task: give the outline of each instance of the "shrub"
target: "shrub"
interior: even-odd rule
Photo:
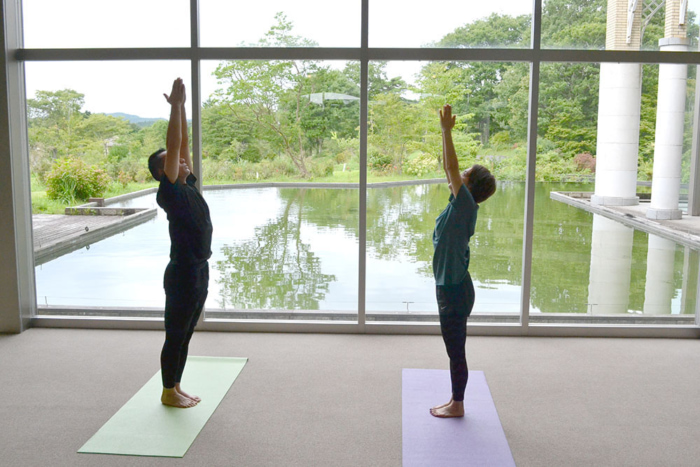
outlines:
[[[541,154],[537,153],[536,177],[536,181],[565,181],[567,176],[572,174],[577,170],[572,158],[568,158],[564,156],[558,151],[549,151]]]
[[[82,160],[69,157],[65,157],[56,160],[46,177],[47,197],[54,200],[59,200],[67,204],[73,203],[77,200],[86,200],[90,197],[99,197],[103,195],[110,182],[109,176],[101,169],[94,166],[89,166]]]
[[[286,157],[279,157],[272,160],[264,160],[261,162],[253,165],[260,178],[265,179],[288,176],[295,176],[300,173],[294,163]],[[309,164],[307,162],[307,169]],[[258,175],[255,175],[256,179]]]
[[[435,172],[439,167],[437,159],[434,155],[426,153],[421,153],[416,156],[407,160],[404,165],[404,172],[409,175],[414,175],[420,177],[422,177],[428,174]]]
[[[333,175],[335,165],[333,160],[323,159],[315,159],[311,165],[310,163],[310,170],[312,177],[325,177]]]
[[[120,181],[125,180],[127,184],[132,181],[136,181],[139,173],[145,170],[147,171],[147,164],[145,159],[140,159],[136,157],[130,157],[119,160],[109,161],[104,165],[107,173],[112,179],[116,179]]]
[[[359,154],[359,139],[355,138],[341,138],[337,136],[337,132],[331,132],[332,136],[330,143],[327,145],[326,150],[335,156],[336,163],[346,163],[356,155]]]
[[[498,132],[491,136],[489,143],[493,146],[500,147],[507,147],[511,143],[511,139],[509,131],[502,131]]]
[[[120,171],[117,177],[117,180],[123,187],[127,187],[128,184],[133,181],[132,177],[126,173],[122,171]]]
[[[368,150],[368,167],[372,170],[380,172],[386,171],[390,169],[393,165],[393,158],[388,154],[380,150],[375,147],[369,147]]]
[[[498,162],[493,173],[498,180],[509,181],[524,181],[525,179],[527,162],[527,151],[523,148],[517,148],[513,156],[507,157]]]
[[[573,159],[576,166],[579,171],[584,170],[589,170],[593,173],[595,173],[596,159],[589,153],[579,153]]]
[[[537,137],[537,150],[538,154],[559,150],[557,144],[550,140],[542,137]],[[524,142],[523,147],[527,146]]]
[[[108,160],[110,161],[117,162],[126,158],[129,154],[129,147],[122,145],[114,145],[109,148],[108,155]]]

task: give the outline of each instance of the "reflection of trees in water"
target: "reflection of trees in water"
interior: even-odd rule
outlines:
[[[386,188],[376,188],[368,190],[367,201],[367,252],[371,257],[389,261],[404,258],[412,262],[428,263],[428,270],[420,269],[424,273],[432,275],[431,267],[433,250],[432,241],[432,231],[435,219],[439,213],[434,208],[443,196],[436,185],[418,185],[416,186],[398,186]]]
[[[257,238],[240,245],[223,247],[226,261],[216,264],[222,276],[222,294],[227,306],[257,308],[318,309],[318,302],[323,299],[334,276],[321,274],[320,261],[311,250],[312,245],[303,244],[299,239],[302,215],[304,223],[314,225],[321,233],[325,228],[343,232],[357,243],[359,220],[359,196],[357,189],[301,189],[287,188],[279,191],[285,209],[275,221],[256,229]],[[549,199],[549,191],[591,191],[591,185],[538,183],[536,188],[531,303],[543,313],[583,313],[587,311],[592,231],[592,214]],[[367,254],[372,258],[396,262],[399,275],[401,262],[417,262],[421,275],[432,277],[432,236],[435,219],[446,206],[449,194],[446,184],[430,184],[368,189],[367,198]],[[523,224],[525,188],[523,183],[505,183],[499,185],[496,195],[480,206],[476,232],[470,243],[471,257],[470,273],[480,286],[495,289],[504,284],[517,286],[521,285]],[[629,308],[642,310],[644,296],[647,246],[647,234],[635,231]],[[676,268],[674,281],[679,289],[683,280],[681,268]],[[682,251],[677,250],[676,264],[683,264]]]
[[[368,254],[383,260],[395,260],[402,257],[421,263],[419,271],[427,277],[432,277],[432,264],[433,252],[432,235],[436,218],[448,204],[449,192],[446,183],[432,185],[403,186],[370,190],[368,194]],[[500,184],[497,197],[481,205],[477,225],[477,230],[470,243],[472,261],[470,267],[471,276],[484,286],[502,284],[520,284],[522,253],[523,187],[519,184]]]
[[[575,186],[571,184],[537,184],[535,200],[532,275],[531,304],[544,313],[585,313],[587,310],[592,231],[592,214],[560,202],[552,201],[549,197],[550,191],[592,191],[591,186]]]
[[[235,245],[226,245],[221,249],[225,260],[217,262],[215,267],[220,274],[219,284],[222,306],[243,309],[292,309],[317,310],[329,289],[329,283],[336,280],[334,275],[321,274],[321,261],[313,252],[310,245],[302,242],[301,237],[302,213],[304,212],[305,198],[309,192],[305,189],[292,190],[292,196],[282,196],[286,206],[277,219],[255,229],[255,238]],[[309,190],[313,192],[330,190]]]

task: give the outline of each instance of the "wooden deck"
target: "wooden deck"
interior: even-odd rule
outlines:
[[[33,239],[36,265],[42,264],[50,260],[133,227],[152,218],[156,215],[156,209],[148,209],[129,215],[51,215],[43,214],[33,215]]]

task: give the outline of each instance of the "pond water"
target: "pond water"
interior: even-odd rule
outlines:
[[[206,306],[210,310],[312,310],[355,313],[357,309],[359,196],[356,189],[254,187],[203,191],[212,214],[214,228],[209,295]],[[616,237],[605,230],[595,237],[593,215],[549,199],[549,191],[593,191],[590,185],[537,183],[536,190],[531,303],[532,313],[650,313],[650,298],[645,296],[647,277],[659,267],[647,268],[649,235],[629,229]],[[445,207],[449,193],[445,183],[369,188],[367,196],[367,248],[366,313],[437,313],[432,272],[432,232],[435,218]],[[136,227],[36,267],[37,299],[39,306],[118,307],[163,307],[162,276],[170,253],[166,214],[160,208],[157,217]],[[519,183],[500,184],[496,195],[480,207],[476,233],[471,242],[472,260],[470,268],[477,294],[474,313],[519,314],[521,288],[524,185]],[[675,244],[663,266],[671,271],[667,274],[666,295],[657,300],[653,314],[693,313],[698,254]],[[616,293],[601,292],[599,269],[621,268],[622,282],[608,281]],[[154,193],[119,204],[124,207],[156,207]],[[623,236],[629,239],[628,252],[616,264],[612,255],[600,251],[619,251]],[[616,302],[611,308],[606,300]]]

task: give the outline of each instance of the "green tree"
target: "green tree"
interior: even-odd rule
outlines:
[[[542,19],[542,31],[541,42],[544,48],[568,48],[605,49],[605,43],[607,8],[607,0],[548,0],[543,4]]]
[[[470,115],[468,132],[479,132],[482,144],[488,144],[490,134],[504,129],[498,120],[493,118],[495,111],[503,105],[497,99],[496,87],[513,64],[494,62],[456,62],[441,64],[429,64],[421,71],[422,85],[428,85],[433,81],[438,86],[437,95],[444,95],[447,100],[443,103],[450,102],[457,113]],[[528,47],[530,39],[530,15],[510,16],[495,13],[486,18],[480,19],[459,28],[443,37],[436,45],[442,47]],[[430,95],[436,95],[435,91],[423,91]],[[441,74],[439,67],[445,68]],[[454,90],[448,91],[451,86]]]
[[[298,60],[294,61],[229,61],[221,62],[214,73],[221,88],[216,92],[215,103],[227,105],[232,115],[242,122],[255,123],[260,126],[264,135],[273,145],[288,156],[304,178],[309,176],[304,132],[301,124],[304,108],[311,105],[310,99],[303,97],[316,91],[309,83],[308,76],[317,71],[317,65],[313,61]],[[291,34],[293,27],[282,12],[274,16],[277,22],[259,42],[259,46],[294,47],[308,47],[316,44],[311,41]]]
[[[55,91],[36,91],[35,98],[27,100],[29,125],[30,152],[35,163],[39,164],[42,159],[52,160],[62,156],[70,155],[73,151],[77,139],[76,128],[84,118],[81,112],[84,101],[84,95],[70,89]]]

